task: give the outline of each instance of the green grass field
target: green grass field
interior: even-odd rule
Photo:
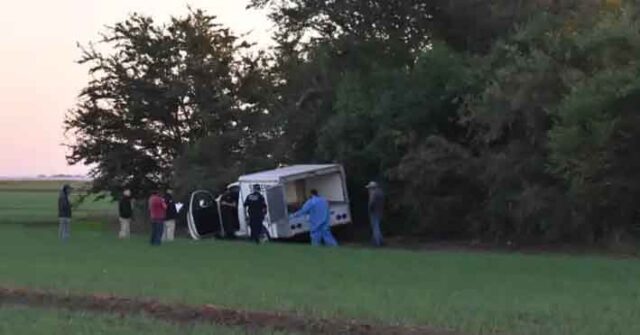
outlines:
[[[234,243],[210,241],[196,242],[183,240],[158,248],[148,247],[146,236],[138,236],[129,241],[118,241],[114,235],[102,229],[82,228],[89,223],[79,220],[73,224],[71,241],[65,245],[56,239],[55,225],[28,225],[19,224],[50,217],[50,195],[33,194],[27,206],[13,199],[16,210],[7,210],[4,201],[22,192],[0,191],[0,285],[34,288],[76,293],[110,293],[127,296],[156,298],[163,301],[196,304],[211,304],[255,310],[287,311],[312,316],[363,319],[382,323],[423,324],[462,331],[471,334],[569,335],[640,334],[640,262],[636,259],[617,260],[601,257],[582,257],[555,255],[538,256],[461,252],[415,252],[394,250],[342,249],[331,250],[311,248],[305,245],[277,244],[258,246],[240,242]],[[102,221],[109,221],[109,203],[95,203],[84,208],[86,217],[103,217]],[[24,317],[53,322],[51,314],[35,311]],[[99,328],[109,324],[100,321]]]

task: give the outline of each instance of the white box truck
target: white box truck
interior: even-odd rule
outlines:
[[[239,224],[240,228],[236,235],[243,237],[250,237],[250,228],[248,222],[247,212],[243,204],[244,200],[253,190],[253,185],[260,185],[261,191],[267,202],[267,214],[265,218],[264,225],[271,239],[289,238],[302,234],[308,233],[310,228],[308,217],[290,219],[289,216],[301,208],[310,195],[310,191],[315,189],[330,202],[330,208],[331,226],[336,226],[350,224],[352,220],[348,193],[346,185],[346,178],[343,167],[339,165],[296,165],[247,175],[240,177],[238,181],[240,189],[239,206]]]
[[[341,165],[295,165],[277,169],[241,176],[236,184],[240,189],[238,205],[238,221],[239,229],[235,232],[225,232],[220,204],[221,197],[216,197],[208,191],[196,191],[191,196],[187,217],[188,229],[192,238],[197,240],[203,238],[234,234],[239,237],[250,237],[250,231],[247,212],[243,202],[249,194],[253,192],[253,185],[260,185],[261,191],[267,202],[267,214],[263,223],[270,238],[275,239],[291,238],[297,235],[308,233],[310,228],[308,217],[302,217],[290,219],[289,216],[301,208],[310,195],[311,190],[315,189],[330,202],[330,208],[331,226],[336,226],[350,224],[352,220],[344,170]]]

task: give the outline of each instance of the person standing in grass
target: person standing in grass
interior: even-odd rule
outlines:
[[[304,215],[309,215],[310,227],[310,236],[312,245],[317,246],[323,244],[332,248],[338,246],[338,242],[331,233],[330,219],[330,212],[329,203],[327,199],[319,195],[317,190],[311,190],[311,197],[304,205],[302,209],[292,215],[292,217],[300,217]]]
[[[244,203],[245,209],[248,213],[249,219],[249,224],[251,232],[251,239],[258,244],[263,241],[264,227],[263,223],[266,215],[267,209],[266,201],[262,194],[260,185],[257,184],[253,186],[254,192],[247,196]]]
[[[224,237],[228,239],[235,239],[236,235],[235,234],[239,227],[238,209],[239,193],[239,184],[233,184],[228,186],[226,192],[222,195],[220,203],[221,207],[221,213],[222,223],[224,230]]]
[[[130,236],[130,227],[133,215],[132,201],[131,196],[131,191],[127,188],[123,193],[123,195],[119,202],[119,221],[120,225],[119,238],[122,239],[128,239]]]
[[[371,181],[366,187],[369,192],[369,201],[368,208],[370,219],[370,223],[372,231],[372,241],[374,246],[381,247],[384,243],[382,234],[381,229],[381,220],[383,215],[384,205],[384,194],[381,188],[378,183]]]
[[[65,184],[60,191],[58,199],[58,206],[59,228],[59,238],[64,241],[68,240],[70,236],[70,228],[72,213],[72,207],[69,198],[72,189],[69,184]]]
[[[151,245],[157,246],[161,245],[161,242],[164,229],[164,222],[166,215],[167,206],[164,200],[157,191],[154,191],[149,199],[148,204],[151,222],[151,237],[150,241]]]
[[[162,239],[163,242],[168,241],[174,241],[175,237],[175,231],[177,215],[176,205],[173,196],[173,191],[169,189],[166,191],[164,199],[166,207],[166,215],[164,223],[164,227]]]

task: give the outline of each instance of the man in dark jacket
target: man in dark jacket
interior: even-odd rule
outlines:
[[[236,183],[228,186],[226,191],[221,197],[220,202],[222,222],[224,228],[224,232],[225,238],[229,239],[233,239],[237,236],[235,234],[239,227],[238,211],[239,193],[239,187]]]
[[[177,211],[175,202],[173,198],[173,194],[172,190],[167,190],[165,193],[164,200],[167,207],[166,210],[166,215],[164,223],[164,229],[162,239],[162,241],[174,241],[175,237],[175,232],[177,215]]]
[[[69,198],[72,189],[69,185],[65,184],[62,188],[59,194],[58,201],[58,207],[59,229],[59,238],[64,241],[68,240],[70,236],[70,226],[72,214],[72,207]]]
[[[260,191],[260,185],[255,184],[253,188],[254,192],[247,196],[244,203],[245,210],[248,212],[250,229],[251,229],[251,239],[255,242],[259,244],[262,240],[264,225],[263,227],[263,222],[266,215],[267,206],[266,205],[266,201]]]
[[[128,239],[130,236],[130,228],[131,222],[133,215],[132,201],[131,196],[131,191],[127,189],[123,193],[123,195],[119,202],[119,218],[120,226],[119,239]]]

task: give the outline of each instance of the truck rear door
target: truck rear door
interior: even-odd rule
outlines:
[[[290,237],[288,219],[288,212],[286,202],[285,190],[283,185],[277,185],[267,188],[265,192],[268,210],[269,222],[269,227],[266,227],[270,230],[271,237],[275,238]]]

